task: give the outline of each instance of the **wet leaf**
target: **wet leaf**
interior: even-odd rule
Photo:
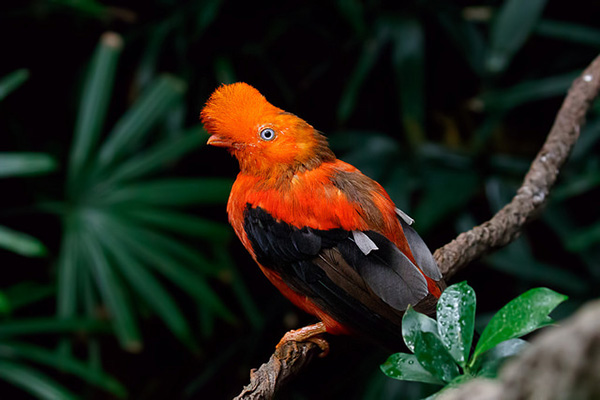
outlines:
[[[429,332],[437,335],[438,330],[436,321],[425,315],[416,311],[409,305],[404,315],[402,321],[402,332],[405,343],[410,350],[414,352],[414,348],[417,336],[418,336],[423,332]]]
[[[464,367],[467,362],[473,338],[476,303],[476,298],[474,290],[465,282],[449,286],[441,295],[437,305],[437,312],[438,330],[441,341],[457,363]]]
[[[420,365],[415,355],[403,353],[397,353],[390,356],[380,367],[383,373],[389,377],[400,380],[422,382],[442,385],[444,382],[434,376]]]
[[[415,346],[415,355],[419,363],[434,376],[446,382],[450,382],[460,374],[458,366],[454,361],[452,357],[448,352],[438,336],[430,332],[421,332],[416,335]]]
[[[546,288],[538,288],[530,290],[518,297],[514,299],[507,304],[494,315],[484,330],[475,349],[470,365],[474,364],[478,357],[486,351],[491,349],[500,343],[507,340],[520,337],[548,324],[548,314],[561,303],[567,299],[567,296],[558,293]]]

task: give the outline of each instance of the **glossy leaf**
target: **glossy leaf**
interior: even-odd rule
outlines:
[[[497,15],[492,23],[490,34],[490,50],[486,64],[488,71],[493,73],[497,73],[505,70],[509,64],[513,56],[523,45],[529,36],[542,13],[546,4],[546,0],[530,0],[526,1],[518,0],[505,0]]]
[[[26,69],[18,69],[6,75],[0,79],[0,102],[8,95],[15,90],[25,82],[29,77],[29,71]]]
[[[514,299],[507,304],[494,315],[482,333],[476,347],[470,364],[472,365],[482,353],[493,348],[500,343],[507,340],[520,337],[537,329],[540,327],[548,324],[548,314],[561,303],[567,299],[567,296],[555,292],[546,288],[537,288],[530,290],[518,297]]]
[[[468,359],[474,332],[474,327],[476,303],[476,298],[474,290],[464,281],[446,288],[440,297],[437,306],[437,320],[439,336],[442,342],[450,354],[458,364],[464,367]]]
[[[443,381],[437,378],[421,366],[417,360],[416,356],[412,354],[401,353],[397,353],[390,356],[380,367],[383,373],[389,377],[400,380],[409,381],[414,381],[442,385]]]
[[[19,387],[40,399],[47,400],[75,400],[77,397],[55,381],[49,378],[40,372],[36,370],[19,363],[0,360],[0,378],[9,382]]]
[[[19,176],[30,176],[46,174],[53,171],[57,168],[57,164],[53,157],[42,153],[4,152],[0,152],[0,178]]]
[[[450,382],[460,374],[458,366],[446,349],[444,345],[436,334],[429,332],[419,332],[415,338],[414,353],[419,363],[434,376],[445,382]]]
[[[421,335],[422,332],[429,332],[437,335],[438,329],[436,321],[425,315],[416,311],[409,305],[404,315],[402,321],[402,333],[405,343],[410,350],[414,352],[415,344],[417,337]]]

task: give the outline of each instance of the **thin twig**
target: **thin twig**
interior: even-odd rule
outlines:
[[[493,250],[503,247],[518,237],[524,225],[535,218],[546,203],[551,189],[556,181],[560,169],[566,160],[577,140],[587,112],[593,99],[597,96],[600,88],[600,56],[598,56],[573,83],[557,115],[553,126],[545,142],[530,168],[521,186],[512,200],[488,221],[460,235],[451,242],[435,251],[434,256],[446,280],[474,260]],[[280,385],[303,369],[320,350],[316,345],[310,342],[302,343],[288,342],[280,346],[268,361],[257,370],[251,371],[251,381],[235,400],[257,399],[272,399]]]

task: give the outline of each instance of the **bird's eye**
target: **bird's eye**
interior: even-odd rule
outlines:
[[[265,128],[267,129],[263,129],[260,133],[260,137],[262,140],[269,141],[273,140],[275,137],[275,132],[274,130],[270,128]]]

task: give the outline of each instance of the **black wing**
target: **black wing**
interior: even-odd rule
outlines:
[[[351,232],[340,229],[320,230],[305,227],[300,229],[275,219],[264,209],[248,205],[245,214],[245,231],[252,245],[258,262],[265,267],[276,271],[294,291],[305,296],[343,325],[383,343],[401,343],[401,317],[407,306],[430,303],[426,280],[412,262],[388,239],[374,231]]]

